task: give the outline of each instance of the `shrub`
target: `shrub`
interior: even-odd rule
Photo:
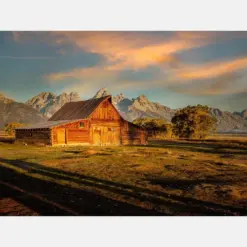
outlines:
[[[14,122],[6,124],[4,130],[8,135],[13,136],[15,135],[15,128],[16,128],[24,126],[24,124],[16,122]]]
[[[172,119],[173,126],[173,130],[174,134],[181,138],[200,139],[204,138],[209,134],[214,131],[215,131],[216,119],[210,115],[208,106],[196,105],[198,106],[188,106],[178,111]]]
[[[135,120],[134,119],[133,123],[147,130],[148,134],[150,137],[161,138],[171,138],[173,137],[172,126],[170,122],[169,124],[166,120],[162,119],[144,118],[140,118]]]

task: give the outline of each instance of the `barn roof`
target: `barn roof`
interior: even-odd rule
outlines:
[[[57,126],[63,124],[70,122],[72,121],[70,120],[62,120],[58,121],[48,121],[36,124],[20,127],[16,128],[16,130],[21,129],[34,129],[49,128]]]
[[[67,103],[56,112],[48,121],[54,121],[67,120],[84,119],[88,118],[91,114],[99,105],[102,102],[108,98],[111,98],[111,96],[107,96],[99,98],[82,101],[72,102]]]

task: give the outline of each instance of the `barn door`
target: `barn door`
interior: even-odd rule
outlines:
[[[97,145],[101,145],[101,129],[96,127],[93,129],[93,144]]]
[[[57,140],[58,144],[65,144],[65,129],[58,129],[57,132]]]
[[[107,135],[107,144],[114,145],[119,145],[120,143],[120,128],[118,127],[109,127],[111,128],[107,128],[107,133],[106,131]]]

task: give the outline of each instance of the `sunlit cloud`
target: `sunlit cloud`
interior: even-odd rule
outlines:
[[[247,57],[243,57],[245,58],[239,58],[229,61],[217,62],[207,63],[209,64],[195,65],[185,66],[176,71],[175,77],[179,79],[186,79],[184,80],[192,79],[190,80],[201,79],[212,78],[223,75],[229,73],[244,69],[247,69]]]
[[[129,32],[125,33],[119,32],[57,32],[53,34],[58,45],[70,43],[78,48],[88,52],[97,53],[101,54],[107,58],[107,66],[109,70],[139,69],[140,69],[150,65],[156,65],[172,60],[172,55],[178,52],[203,45],[205,41],[184,40],[175,35],[172,37],[165,37],[157,39],[153,38],[152,32],[146,34],[136,32],[134,33]]]
[[[243,74],[236,72],[230,72],[228,73],[220,76],[213,79],[205,79],[197,81],[198,80],[192,81],[188,81],[187,83],[181,84],[170,84],[168,87],[170,90],[175,92],[197,96],[203,95],[206,96],[219,95],[236,94],[240,93],[247,92],[247,85],[245,81],[246,76]]]
[[[68,71],[63,71],[56,73],[51,73],[45,77],[50,81],[59,81],[68,78],[73,78],[83,80],[90,80],[94,81],[100,79],[116,80],[117,74],[125,70],[137,70],[144,69],[151,65],[161,67],[167,64],[175,67],[178,62],[176,55],[177,52],[181,51],[202,45],[203,42],[191,42],[180,39],[176,39],[173,37],[165,37],[157,39],[153,38],[152,32],[148,33],[129,32],[125,33],[119,32],[56,32],[52,34],[56,42],[60,45],[62,44],[66,45],[71,44],[84,51],[103,55],[106,59],[101,65],[91,68],[79,68]]]

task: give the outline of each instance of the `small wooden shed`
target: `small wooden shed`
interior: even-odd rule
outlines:
[[[71,102],[67,103],[50,118],[47,122],[30,126],[18,128],[16,130],[16,141],[29,144],[60,145],[68,144],[99,145],[126,145],[139,144],[143,145],[147,144],[147,134],[145,130],[123,119],[112,103],[111,96],[108,96],[100,98],[87,100],[85,101]]]

